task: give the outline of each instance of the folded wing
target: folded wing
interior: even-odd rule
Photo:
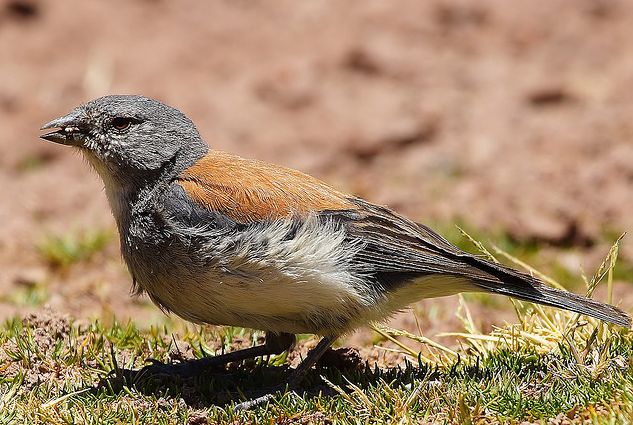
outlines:
[[[581,313],[628,328],[632,325],[630,317],[620,309],[588,298],[547,286],[535,277],[483,259],[462,251],[424,225],[415,223],[394,213],[388,209],[355,198],[359,210],[349,213],[331,212],[345,219],[350,236],[362,239],[365,243],[365,249],[358,254],[358,261],[372,269],[377,277],[377,281],[387,289],[430,275],[461,277],[468,280],[483,292],[490,292]],[[448,286],[447,294],[454,293]]]

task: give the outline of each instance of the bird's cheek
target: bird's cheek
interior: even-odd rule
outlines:
[[[89,135],[83,138],[80,142],[79,147],[92,152],[95,156],[99,157],[102,156],[106,149],[104,149],[105,143],[105,138],[101,136],[97,135]]]

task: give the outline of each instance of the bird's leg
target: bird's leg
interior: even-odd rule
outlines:
[[[309,351],[306,357],[296,368],[287,381],[286,385],[278,387],[264,395],[241,403],[235,406],[235,411],[244,410],[249,410],[265,403],[271,399],[276,391],[281,391],[285,389],[292,390],[296,389],[302,381],[310,368],[315,365],[322,356],[331,346],[336,339],[336,338],[323,337],[316,347]]]
[[[297,367],[289,378],[288,385],[290,389],[294,389],[301,383],[309,369],[316,364],[323,355],[331,346],[335,340],[334,338],[323,337],[316,347],[315,347],[309,351],[306,357]]]
[[[266,332],[265,344],[236,351],[214,356],[167,365],[156,361],[142,370],[150,374],[161,374],[176,375],[184,378],[198,375],[206,369],[214,367],[223,366],[229,363],[235,362],[262,356],[279,354],[290,349],[296,340],[294,334],[284,333],[277,333]]]

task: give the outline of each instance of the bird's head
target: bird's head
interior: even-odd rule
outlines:
[[[135,95],[111,95],[96,99],[79,106],[68,114],[44,125],[42,129],[57,129],[40,137],[46,140],[78,148],[106,182],[111,181],[123,185],[136,184],[140,181],[151,178],[167,167],[187,166],[205,154],[208,149],[191,120],[178,110],[153,99]]]

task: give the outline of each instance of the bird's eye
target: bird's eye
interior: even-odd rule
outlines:
[[[133,119],[129,118],[121,117],[117,117],[113,119],[112,118],[111,124],[112,128],[119,132],[123,132],[129,129],[132,123],[133,123]]]

